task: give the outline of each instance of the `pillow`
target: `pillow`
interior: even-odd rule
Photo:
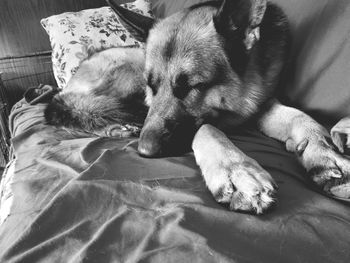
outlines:
[[[78,68],[81,61],[89,56],[87,55],[95,50],[118,46],[128,46],[132,45],[141,46],[143,45],[132,37],[119,21],[118,17],[110,7],[101,7],[103,8],[88,9],[77,12],[69,12],[51,16],[41,20],[41,24],[49,36],[52,49],[52,58],[53,70],[59,89],[63,89],[69,80]],[[124,7],[141,14],[148,16],[152,16],[150,4],[147,0],[135,0],[137,1],[121,5]]]

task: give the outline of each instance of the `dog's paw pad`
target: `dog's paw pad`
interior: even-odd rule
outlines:
[[[261,214],[269,208],[270,208],[274,201],[275,190],[267,190],[269,191],[258,192],[252,195],[247,194],[239,191],[236,191],[233,195],[230,205],[230,209],[236,211],[240,211],[251,212],[257,214]]]

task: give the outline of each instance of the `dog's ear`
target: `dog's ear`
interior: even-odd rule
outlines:
[[[142,15],[134,12],[128,9],[124,8],[119,5],[118,1],[114,0],[106,0],[109,5],[116,13],[119,17],[119,20],[132,36],[137,40],[141,42],[146,42],[150,29],[152,28],[155,22],[155,19],[148,17]]]
[[[250,38],[252,34],[256,34],[257,29],[261,23],[263,19],[266,10],[267,0],[223,0],[223,1],[216,14],[213,19],[216,29],[219,33],[225,34],[229,34],[233,32],[239,32],[242,34],[243,40],[246,44],[247,39],[245,38]],[[250,48],[247,46],[248,50]]]

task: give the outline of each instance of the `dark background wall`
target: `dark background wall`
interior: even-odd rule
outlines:
[[[37,0],[0,0],[0,57],[15,55],[23,55],[34,52],[38,52],[46,50],[50,50],[49,40],[45,32],[40,25],[40,19],[54,14],[58,14],[67,11],[77,11],[83,9],[99,7],[107,4],[104,0]]]

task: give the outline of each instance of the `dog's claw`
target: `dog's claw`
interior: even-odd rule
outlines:
[[[301,156],[306,148],[309,142],[309,140],[308,139],[304,139],[302,142],[297,145],[296,150],[296,154],[299,156]]]
[[[336,178],[342,178],[342,176],[343,176],[341,172],[337,170],[333,170],[332,174],[331,172],[331,177]]]
[[[273,202],[274,202],[273,195],[271,192],[265,193],[259,193],[249,198],[242,193],[243,192],[239,192],[233,194],[230,204],[230,210],[237,211],[253,212],[253,213],[257,214],[261,214],[270,207]]]

